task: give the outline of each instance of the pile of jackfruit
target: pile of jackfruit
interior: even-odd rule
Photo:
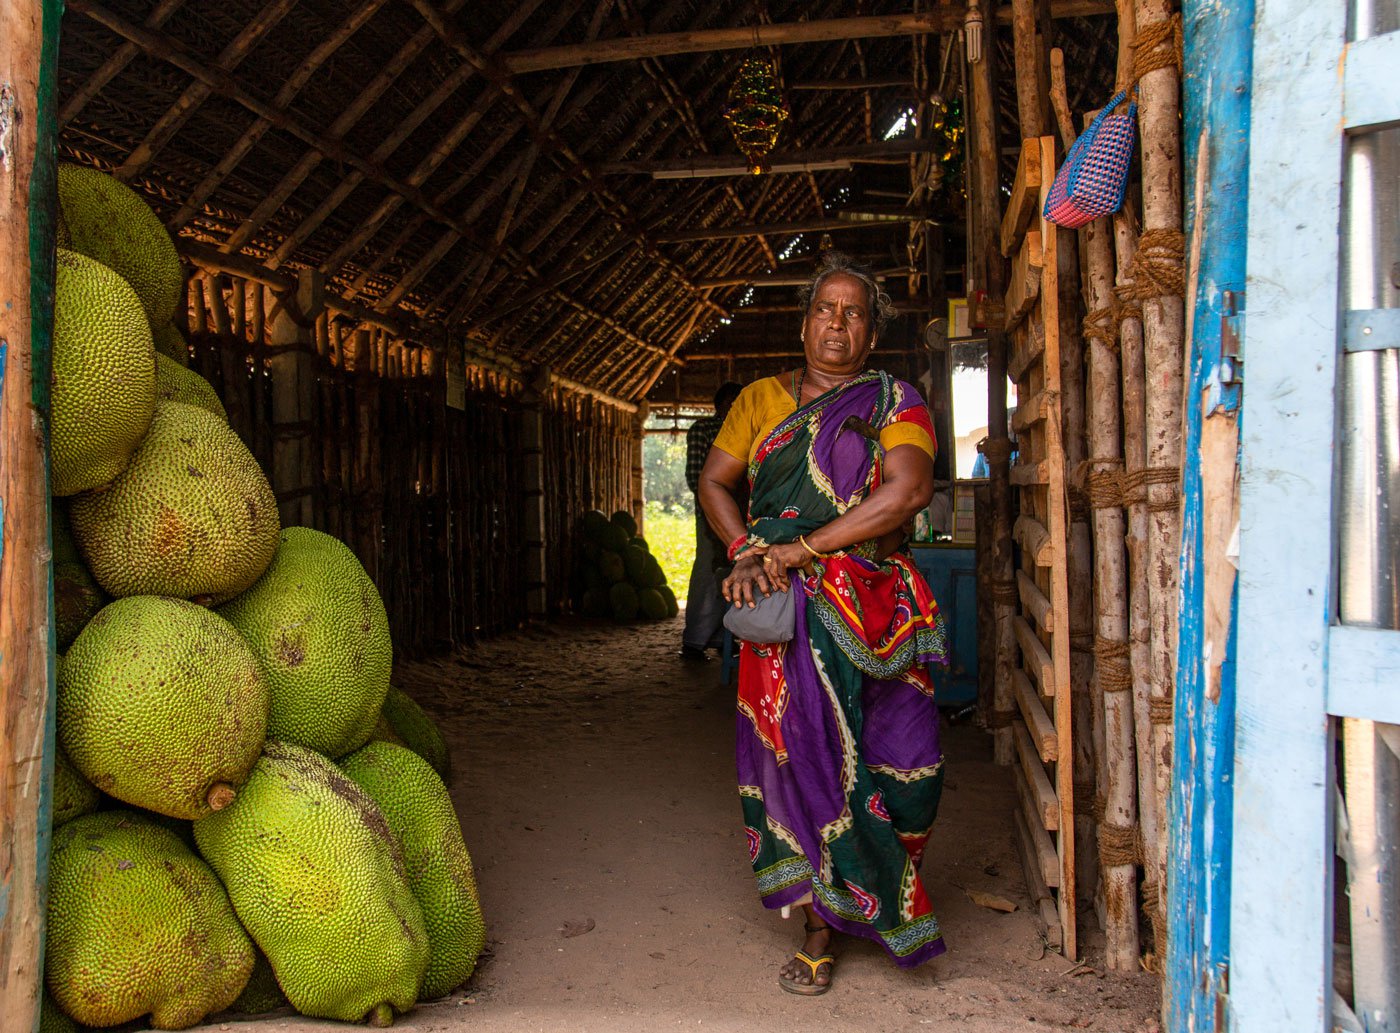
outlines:
[[[486,935],[472,865],[448,790],[449,755],[440,731],[411,698],[390,685],[392,646],[385,607],[370,577],[344,543],[311,528],[280,526],[276,497],[254,457],[231,428],[212,386],[183,365],[187,349],[171,319],[183,296],[181,267],[173,243],[156,216],[130,188],[97,170],[64,164],[59,171],[60,224],[54,311],[51,445],[58,745],[54,777],[43,1017],[45,1031],[117,1025],[146,1017],[158,1029],[185,1029],[220,1011],[256,1013],[289,1007],[309,1016],[386,1026],[418,1001],[448,994],[471,976]]]
[[[589,510],[582,516],[579,527],[579,558],[572,584],[576,613],[595,618],[611,617],[617,623],[629,623],[639,619],[659,620],[678,615],[678,603],[659,563],[651,553],[647,541],[638,534],[637,524],[630,513],[620,509],[610,517],[600,510]]]

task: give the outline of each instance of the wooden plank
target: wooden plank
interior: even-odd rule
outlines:
[[[1038,140],[1031,138],[1023,141],[1013,182],[1011,196],[1001,223],[1000,246],[1003,255],[1010,256],[1038,211],[1040,202],[1041,168],[1041,153]]]
[[[1017,831],[1015,838],[1018,847],[1027,885],[1027,893],[1035,904],[1032,913],[1037,917],[1047,941],[1051,946],[1058,949],[1062,943],[1062,934],[1058,917],[1050,891],[1040,873],[1029,825],[1019,809],[1014,809],[1013,818]]]
[[[1045,763],[1054,763],[1058,758],[1058,744],[1056,730],[1038,695],[1034,686],[1021,668],[1013,668],[1012,685],[1014,694],[1034,741],[1041,760]]]
[[[1024,570],[1017,572],[1018,595],[1026,611],[1036,618],[1037,624],[1043,629],[1051,633],[1054,629],[1053,610],[1048,599],[1040,590]]]
[[[1013,631],[1026,662],[1026,667],[1036,675],[1042,694],[1047,696],[1066,695],[1069,693],[1057,693],[1057,682],[1055,666],[1050,653],[1040,641],[1035,632],[1022,616],[1017,615],[1012,618]],[[1058,730],[1060,726],[1057,718],[1055,725]]]
[[[1049,897],[1049,890],[1059,887],[1060,877],[1058,857],[1053,840],[1048,832],[1035,823],[1028,821],[1020,808],[1015,808],[1014,813],[1022,844],[1023,860],[1029,884],[1033,872],[1040,885],[1046,888],[1046,896]]]
[[[1012,353],[1008,362],[1008,374],[1013,381],[1020,382],[1035,363],[1044,355],[1044,335],[1042,318],[1033,315],[1022,331],[1016,334]]]
[[[1050,400],[1046,393],[1042,390],[1017,406],[1016,410],[1011,420],[1011,427],[1018,434],[1023,433],[1028,429],[1046,419]]]
[[[1050,465],[1047,460],[1032,463],[1019,462],[1010,469],[1010,482],[1017,486],[1043,486],[1049,484],[1050,474]]]
[[[1040,233],[1032,229],[1027,233],[1012,262],[1012,272],[1004,303],[1005,327],[1008,331],[1015,328],[1033,308],[1040,294],[1042,253]]]
[[[1038,566],[1049,566],[1052,552],[1049,533],[1041,523],[1031,516],[1018,516],[1013,526],[1012,536],[1032,558],[1033,562]]]
[[[1029,732],[1023,722],[1013,722],[1013,737],[1020,766],[1017,775],[1025,780],[1026,794],[1032,805],[1029,813],[1036,816],[1041,825],[1048,831],[1059,830],[1059,803]]]

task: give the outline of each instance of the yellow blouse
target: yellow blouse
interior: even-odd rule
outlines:
[[[751,462],[760,444],[781,421],[795,412],[796,406],[792,393],[784,380],[777,377],[766,377],[745,387],[735,400],[713,446],[747,464]],[[934,444],[928,433],[921,427],[907,421],[891,424],[880,431],[879,442],[886,452],[899,445],[912,444],[926,452],[932,459],[935,455]]]

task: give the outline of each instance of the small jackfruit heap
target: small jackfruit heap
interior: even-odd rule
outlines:
[[[62,219],[71,249],[105,264],[126,279],[138,295],[152,325],[168,323],[175,311],[183,289],[183,274],[177,252],[168,232],[146,202],[130,187],[96,169],[64,163],[58,166],[58,196]]]
[[[268,736],[307,746],[329,757],[343,756],[367,742],[378,720],[388,690],[393,651],[385,609],[376,588],[353,553],[337,539],[309,528],[295,527],[283,530],[275,557],[255,586],[218,609],[250,643],[263,668],[272,694]]]
[[[227,1008],[242,990],[254,966],[254,947],[236,918],[225,891],[208,866],[168,830],[128,812],[113,811],[79,817],[55,831],[48,880],[46,983],[62,1010],[84,1025],[105,1027],[125,1023],[149,1014],[156,1029],[184,1029],[199,1023],[206,1015]]]
[[[237,595],[255,582],[273,558],[280,524],[275,496],[252,454],[222,419],[205,409],[177,402],[158,402],[149,432],[124,472],[106,490],[74,499],[69,509],[74,534],[96,580],[111,596],[162,595],[218,603]]]
[[[79,635],[63,659],[58,678],[57,719],[59,740],[77,769],[97,788],[127,803],[176,818],[193,819],[227,804],[258,758],[266,730],[268,691],[254,655],[233,627],[215,613],[185,600],[137,595],[115,601],[102,609]]]
[[[218,395],[210,383],[194,371],[186,368],[174,359],[158,352],[155,354],[157,395],[159,400],[185,403],[206,409],[227,423],[227,413]]]
[[[98,488],[115,479],[123,470],[151,424],[155,395],[154,346],[141,304],[129,285],[114,271],[88,257],[59,248],[57,252],[54,313],[51,447],[52,492],[61,497]]]
[[[344,772],[375,800],[399,843],[413,893],[421,906],[432,951],[421,993],[423,999],[442,997],[470,977],[485,941],[485,927],[471,860],[463,840],[458,818],[443,782],[426,761],[411,750],[386,742],[372,742],[339,763]]]
[[[324,757],[302,746],[270,740],[242,791],[229,807],[193,823],[198,849],[222,879],[239,919],[268,959],[288,1000],[301,1014],[350,1022],[369,1020],[382,1026],[391,1023],[394,1011],[406,1011],[415,1004],[430,955],[422,912],[407,882],[402,855],[390,827],[374,801]]]

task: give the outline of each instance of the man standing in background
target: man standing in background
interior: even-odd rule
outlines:
[[[720,643],[720,632],[725,606],[716,572],[726,566],[725,544],[719,541],[709,526],[697,500],[694,505],[696,526],[696,548],[687,597],[681,659],[702,661],[708,659],[705,650]],[[687,431],[686,482],[693,496],[698,490],[699,476],[712,446],[735,399],[742,389],[738,383],[726,382],[718,390],[714,398],[715,416],[698,418]]]

